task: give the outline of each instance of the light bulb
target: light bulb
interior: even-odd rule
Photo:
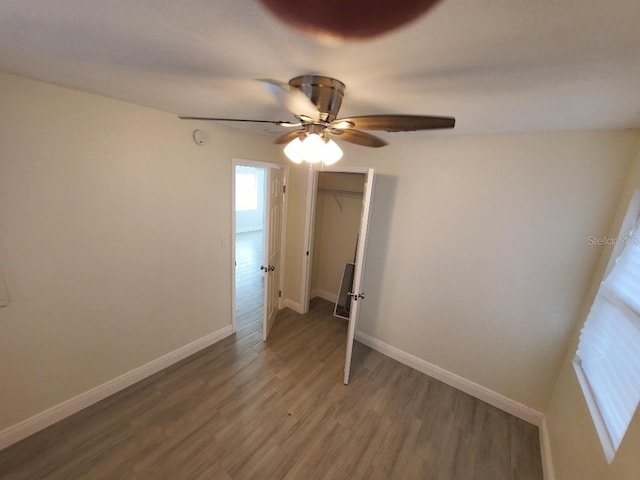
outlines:
[[[325,144],[318,134],[311,133],[304,139],[302,143],[303,149],[303,154],[304,160],[310,163],[317,163],[323,161],[323,156]]]
[[[340,148],[333,140],[329,139],[325,144],[323,156],[323,163],[328,166],[333,164],[342,158],[343,154],[342,150]]]
[[[284,148],[284,152],[287,157],[294,163],[299,164],[304,160],[304,151],[303,142],[299,138],[295,138]]]

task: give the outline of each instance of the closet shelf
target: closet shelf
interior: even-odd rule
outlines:
[[[346,190],[332,189],[318,188],[318,192],[331,195],[351,197],[362,198],[363,196],[363,192],[352,191]]]

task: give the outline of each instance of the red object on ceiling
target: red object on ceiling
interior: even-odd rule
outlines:
[[[398,0],[394,1],[384,0],[260,0],[263,5],[277,17],[286,23],[300,30],[321,38],[354,39],[364,39],[377,36],[407,23],[424,13],[440,0]]]

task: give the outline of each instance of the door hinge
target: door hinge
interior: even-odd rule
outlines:
[[[286,193],[286,185],[283,185],[283,194]]]
[[[281,298],[282,297],[282,293],[280,289],[278,292],[278,297]]]
[[[310,252],[307,250],[306,252],[306,256],[309,256]]]

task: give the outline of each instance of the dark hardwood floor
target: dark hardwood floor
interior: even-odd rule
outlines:
[[[341,384],[347,323],[332,316],[332,304],[315,299],[308,315],[299,315],[287,309],[281,311],[268,342],[262,343],[259,322],[249,323],[234,335],[165,370],[5,450],[0,453],[0,476],[3,480],[24,479],[222,479],[335,479],[542,480],[537,428],[357,343],[351,385]]]

